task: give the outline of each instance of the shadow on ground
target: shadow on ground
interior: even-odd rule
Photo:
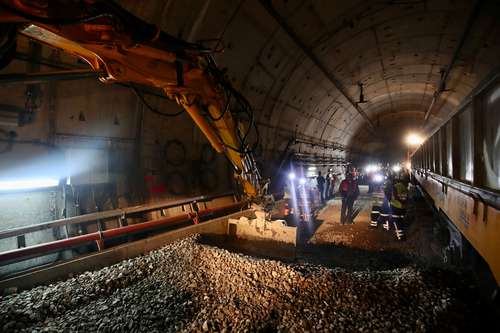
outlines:
[[[386,250],[380,251],[374,251],[356,248],[339,244],[307,244],[297,248],[297,261],[317,264],[331,268],[339,267],[348,270],[382,270],[393,269],[410,265],[415,263],[415,259],[408,255],[397,251]]]
[[[382,270],[398,268],[410,265],[415,262],[414,258],[397,251],[373,251],[354,248],[342,245],[326,244],[317,245],[311,244],[299,244],[296,248],[292,245],[278,242],[261,240],[252,240],[238,239],[230,236],[214,235],[204,235],[200,237],[199,243],[214,246],[225,249],[229,251],[267,259],[275,259],[291,263],[307,263],[320,265],[331,268],[341,268],[352,271],[357,270]]]

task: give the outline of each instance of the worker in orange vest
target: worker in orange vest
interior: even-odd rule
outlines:
[[[345,179],[340,183],[339,190],[342,199],[341,216],[341,224],[349,223],[353,225],[353,206],[355,201],[359,195],[359,187],[357,182],[354,178],[351,172],[348,172]]]

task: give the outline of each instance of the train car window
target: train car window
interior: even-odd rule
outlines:
[[[421,169],[425,169],[425,162],[424,157],[425,159],[424,148],[424,144],[422,144],[419,149],[420,153],[420,167]]]
[[[429,140],[427,140],[427,144],[425,148],[425,149],[427,152],[427,170],[432,171],[432,138],[429,138]]]
[[[472,104],[468,104],[464,109],[458,116],[459,128],[459,140],[460,162],[459,175],[461,180],[469,182],[473,182],[473,142],[472,123],[473,119],[472,115],[473,109]]]
[[[434,160],[434,171],[435,173],[440,174],[440,152],[439,145],[440,141],[439,136],[439,132],[437,132],[434,134],[433,143],[433,148],[434,156],[433,154]]]
[[[417,168],[420,169],[422,168],[422,160],[421,149],[419,149],[416,154]]]
[[[423,163],[423,152],[422,147],[420,147],[419,152],[419,165],[420,169],[423,169],[424,168]]]
[[[432,172],[436,171],[435,170],[434,163],[434,136],[432,136],[429,140],[428,149],[429,147],[429,167]]]
[[[437,133],[436,147],[437,155],[437,169],[437,173],[442,175],[443,173],[442,163],[443,159],[443,148],[442,150],[443,144],[442,146],[443,140],[443,131],[441,128]]]
[[[423,169],[426,170],[427,170],[427,140],[422,146],[423,165]]]
[[[422,154],[422,167],[425,171],[426,167],[426,154],[425,143],[421,146]]]
[[[423,143],[419,148],[419,154],[420,154],[419,158],[420,164],[420,168],[423,169],[425,168],[424,163],[424,152]]]
[[[412,164],[414,169],[419,169],[419,151],[416,151],[412,157]]]
[[[433,172],[437,172],[437,168],[436,157],[437,156],[435,147],[436,147],[435,143],[437,138],[435,134],[434,134],[430,143],[431,145],[431,152],[432,150],[431,159],[431,164],[432,170]]]
[[[485,185],[490,188],[497,190],[500,190],[500,82],[497,82],[492,88],[487,91],[484,97],[484,101],[485,105],[484,110],[484,125],[483,127],[485,130],[483,135],[482,146],[485,168]]]
[[[449,121],[446,125],[445,129],[446,135],[445,146],[446,144],[446,150],[445,148],[446,154],[445,158],[446,162],[446,175],[451,178],[453,177],[453,160],[452,155],[453,151],[452,148],[453,140],[452,125],[452,121]]]
[[[423,155],[423,146],[422,144],[419,148],[419,168],[422,169],[424,168]]]
[[[430,171],[430,155],[429,144],[429,140],[427,140],[425,144],[425,165],[426,163],[425,167],[426,171]]]

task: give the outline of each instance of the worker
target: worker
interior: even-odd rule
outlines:
[[[330,199],[330,190],[331,180],[331,176],[330,172],[327,172],[325,179],[325,195],[324,195],[326,200]]]
[[[325,180],[326,179],[322,176],[321,171],[319,171],[318,174],[317,178],[316,178],[318,190],[320,194],[320,199],[323,204],[325,200],[324,192]]]
[[[374,202],[374,203],[372,206],[370,223],[369,227],[373,228],[377,228],[380,217],[381,206],[380,203]]]
[[[336,189],[337,175],[333,173],[332,172],[331,180],[330,191],[330,195],[329,193],[330,198],[333,198],[335,193],[334,194],[335,187]]]
[[[390,201],[391,209],[391,222],[394,227],[397,239],[402,241],[404,238],[404,233],[402,227],[402,223],[404,219],[406,213],[405,206],[406,208],[407,192],[407,186],[402,182],[404,181],[397,179],[393,187],[392,196]]]
[[[284,215],[287,216],[293,214],[294,214],[293,204],[291,190],[290,192],[290,188],[287,183],[285,183],[283,189],[283,193],[284,207]]]
[[[270,178],[268,178],[262,183],[261,187],[262,185],[261,189],[262,187],[262,193],[264,196],[269,194],[269,190],[270,182],[271,182]]]
[[[348,171],[344,180],[340,183],[339,190],[342,199],[341,214],[341,224],[349,223],[353,225],[353,206],[355,201],[359,195],[359,187],[357,182],[354,178],[351,172]]]
[[[367,173],[365,178],[367,183],[368,183],[368,193],[372,193],[374,190],[373,182],[373,178],[372,174],[368,173]]]
[[[389,175],[385,184],[383,192],[384,194],[382,205],[377,208],[379,208],[378,213],[379,211],[377,222],[382,224],[384,229],[388,231],[390,230],[390,219],[392,211],[391,210],[391,206],[390,201],[392,197],[393,185],[392,179]],[[376,225],[373,226],[376,227]]]

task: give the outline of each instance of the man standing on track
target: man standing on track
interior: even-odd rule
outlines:
[[[346,175],[346,179],[341,182],[339,189],[342,198],[341,217],[341,224],[349,223],[353,225],[353,206],[355,201],[359,195],[359,187],[357,181],[353,179],[352,173],[348,171]]]
[[[337,179],[337,175],[333,173],[332,174],[331,180],[330,193],[330,198],[333,198],[335,194],[335,191]]]
[[[331,199],[330,198],[330,191],[331,179],[331,175],[329,171],[328,171],[325,178],[325,200]]]
[[[395,181],[395,184],[392,191],[392,197],[390,201],[391,211],[391,215],[390,219],[394,227],[395,233],[398,240],[404,240],[405,235],[402,227],[406,211],[407,191],[407,186],[399,179]]]
[[[318,190],[320,193],[321,202],[324,203],[325,199],[324,187],[325,183],[325,179],[322,175],[320,170],[316,179],[317,180],[317,184]]]

